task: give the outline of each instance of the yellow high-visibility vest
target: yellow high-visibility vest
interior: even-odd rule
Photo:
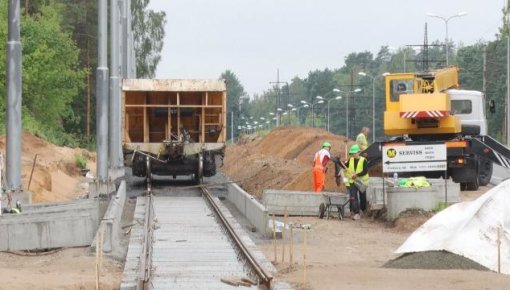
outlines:
[[[365,158],[360,156],[356,168],[354,168],[354,156],[349,159],[348,169],[350,174],[348,175],[349,183],[349,184],[353,184],[355,182],[352,178],[352,173],[360,174],[363,170],[363,166],[366,160]],[[366,175],[357,177],[359,178],[366,184],[368,184],[369,177],[368,172]]]

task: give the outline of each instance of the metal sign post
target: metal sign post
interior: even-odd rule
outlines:
[[[383,146],[382,156],[383,164],[383,172],[405,172],[428,171],[443,171],[447,169],[446,158],[446,144],[431,144],[429,145],[408,145],[398,146],[387,145]]]
[[[384,173],[405,172],[439,171],[445,171],[445,205],[447,202],[447,151],[445,144],[410,145],[400,144],[388,144],[383,147],[382,153],[383,169],[383,177]],[[383,190],[383,197],[384,195],[384,188]]]

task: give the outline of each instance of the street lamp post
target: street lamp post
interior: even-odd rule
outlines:
[[[279,127],[280,123],[279,125],[280,117],[280,112],[284,110],[280,108],[277,108],[276,111],[276,127]]]
[[[319,104],[324,103],[324,100],[317,98],[318,100],[316,103],[315,101],[311,103],[312,117],[312,128],[315,128],[315,124],[314,120],[315,120],[314,108],[316,104]]]
[[[446,57],[446,65],[447,67],[449,63],[448,60],[449,51],[448,53],[448,21],[453,18],[457,17],[461,17],[467,15],[467,12],[460,12],[457,14],[453,15],[446,18],[432,13],[427,13],[427,16],[432,17],[438,18],[444,21],[446,29],[445,43]]]
[[[299,114],[300,109],[304,108],[308,108],[309,106],[309,105],[306,101],[302,100],[300,102],[302,105],[297,108],[297,119],[298,125],[300,125],[300,121]]]
[[[334,98],[328,99],[324,99],[323,97],[319,96],[317,96],[317,98],[322,100],[326,100],[327,104],[327,131],[330,132],[330,102],[334,100],[338,100],[343,98],[340,95]],[[334,89],[334,92],[340,91],[338,89]]]
[[[339,100],[343,98],[340,96],[338,96],[332,99],[327,100],[327,131],[330,132],[330,102],[334,100]]]
[[[294,107],[292,104],[287,104],[288,108],[289,108],[288,115],[288,121],[290,127],[291,124],[291,117],[290,119],[291,112]]]
[[[351,93],[354,93],[361,92],[361,89],[359,88],[357,88],[354,90],[346,93],[346,137],[349,138],[349,98]]]
[[[376,141],[375,140],[375,79],[379,77],[380,76],[373,76],[369,75],[364,72],[359,72],[358,75],[371,78],[372,84],[372,142]],[[389,74],[390,73],[386,72],[381,75],[383,77]]]

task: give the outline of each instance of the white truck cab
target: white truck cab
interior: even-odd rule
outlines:
[[[479,91],[450,89],[445,92],[450,95],[451,101],[451,113],[459,117],[462,125],[474,125],[480,127],[480,135],[485,136],[487,135],[487,123],[485,107],[485,97],[483,93]]]

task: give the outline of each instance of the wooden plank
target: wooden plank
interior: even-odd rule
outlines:
[[[121,143],[123,144],[131,141],[127,138],[124,137],[128,136],[127,131],[129,127],[127,126],[126,119],[125,97],[125,92],[121,92],[121,122],[122,138]]]
[[[171,102],[171,98],[169,94],[167,100],[168,104],[167,117],[166,135],[165,135],[167,140],[170,140],[171,138],[171,131],[172,127],[171,116],[171,107],[170,109]]]
[[[148,125],[147,118],[148,120],[147,112],[148,108],[146,107],[144,107],[143,114],[143,134],[144,138],[143,136],[144,143],[150,142],[149,141],[149,134]],[[145,97],[145,102],[147,102],[147,99],[148,95],[146,92]]]
[[[180,107],[179,109],[180,101],[180,94],[178,91],[177,96],[177,135],[179,140],[180,138],[181,132],[180,127],[181,129],[180,116]]]
[[[201,134],[200,142],[205,143],[205,124],[206,120],[205,111],[205,107],[202,107],[201,112],[201,117],[203,118],[200,118]],[[206,106],[207,104],[208,96],[208,92],[205,92],[205,101],[204,99]]]
[[[226,90],[226,84],[224,80],[213,79],[197,80],[199,79],[189,80],[174,80],[168,79],[164,80],[146,79],[124,79],[122,85],[122,91],[142,91],[165,92],[199,92],[212,91],[221,92]]]
[[[220,105],[180,105],[178,106],[173,106],[171,107],[188,108],[222,108],[222,106]],[[141,108],[145,107],[150,108],[168,108],[172,105],[156,105],[152,104],[146,105],[142,105],[136,104],[138,105],[125,105],[126,108],[130,107]]]
[[[126,116],[123,116],[125,126],[123,128],[123,143],[131,143],[131,140],[129,136],[129,129],[128,131],[129,125],[129,114],[126,113]]]
[[[227,106],[226,102],[227,98],[227,94],[225,90],[222,95],[222,105],[223,103],[222,112],[220,116],[220,117],[222,120],[222,128],[220,136],[218,142],[225,143],[226,141],[226,129],[227,131],[226,124],[227,121],[226,116],[227,112],[226,111],[226,106]]]

